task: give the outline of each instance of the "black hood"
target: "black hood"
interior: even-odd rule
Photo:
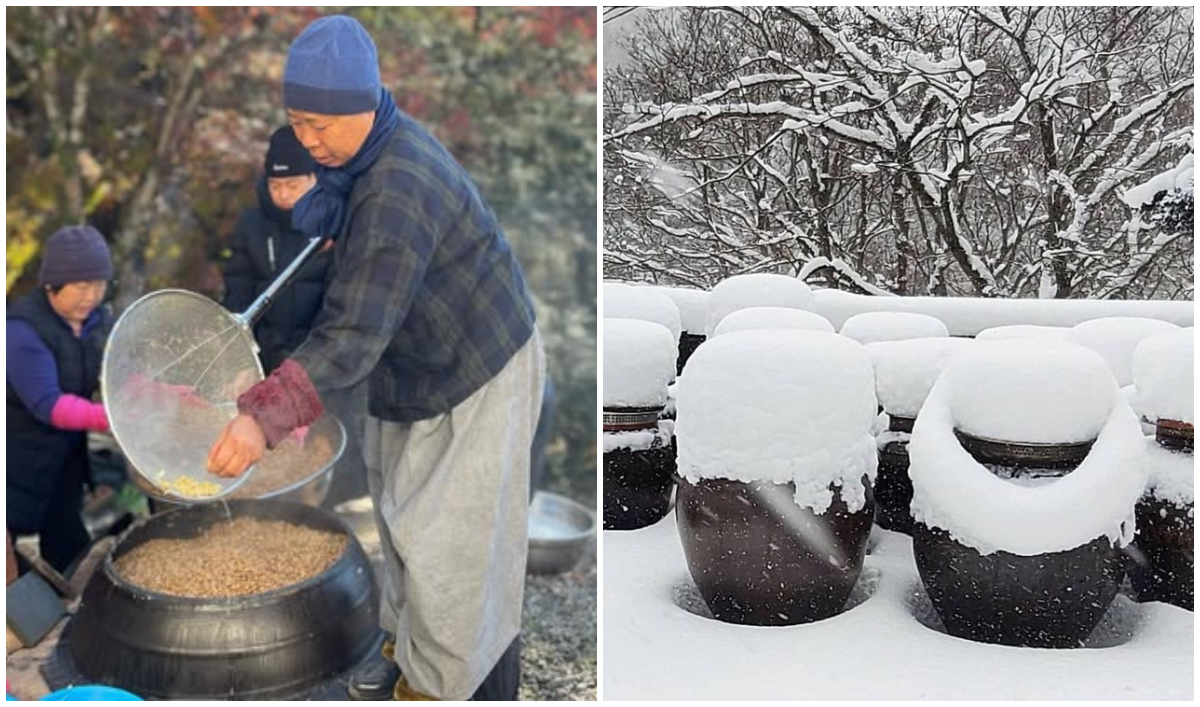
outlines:
[[[259,180],[256,187],[260,208],[263,213],[267,218],[276,223],[286,230],[292,230],[292,209],[284,210],[279,208],[272,199],[268,191],[266,178],[262,176]]]

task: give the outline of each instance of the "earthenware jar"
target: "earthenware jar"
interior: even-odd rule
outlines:
[[[873,517],[870,480],[877,462],[870,429],[876,407],[869,359],[859,344],[831,333],[807,331],[754,330],[734,332],[709,339],[693,356],[679,385],[677,432],[680,477],[676,503],[677,526],[690,574],[715,619],[732,623],[759,625],[791,625],[821,620],[842,612],[861,571]]]
[[[634,319],[604,319],[604,333],[603,494],[604,500],[603,529],[628,530],[641,528],[661,520],[669,511],[674,484],[675,456],[673,444],[673,421],[659,419],[668,400],[667,387],[675,375],[676,340],[667,328],[656,323]],[[675,307],[664,296],[655,295],[671,307]]]
[[[981,344],[950,362],[922,409],[908,447],[913,488],[913,548],[919,575],[948,633],[979,642],[1050,648],[1079,647],[1101,621],[1125,577],[1122,549],[1132,540],[1132,508],[1146,477],[1135,465],[1142,438],[1135,414],[1118,396],[1116,383],[1100,356],[1076,345],[1013,341]]]

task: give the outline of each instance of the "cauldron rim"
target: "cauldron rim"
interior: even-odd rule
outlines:
[[[199,597],[166,593],[149,589],[128,580],[116,569],[114,561],[119,551],[129,551],[150,539],[126,549],[125,544],[130,535],[146,528],[157,519],[164,519],[182,513],[195,513],[212,512],[212,508],[207,505],[188,506],[140,519],[124,531],[106,552],[101,569],[116,588],[131,595],[153,600],[165,601],[192,609],[200,609],[207,605],[217,608],[224,608],[232,605],[243,606],[260,601],[267,602],[293,594],[298,594],[318,584],[325,575],[340,570],[340,566],[351,562],[351,544],[356,540],[350,527],[337,515],[299,503],[256,498],[252,499],[233,499],[228,501],[233,519],[232,506],[273,507],[301,509],[301,513],[307,516],[328,520],[348,540],[337,559],[322,571],[314,574],[300,581],[263,592],[220,597]],[[334,531],[328,528],[316,528],[322,530]]]

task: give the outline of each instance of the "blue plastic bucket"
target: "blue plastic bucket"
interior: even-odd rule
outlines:
[[[41,701],[141,701],[140,697],[126,691],[116,688],[98,685],[85,685],[67,688],[53,692],[43,697]]]

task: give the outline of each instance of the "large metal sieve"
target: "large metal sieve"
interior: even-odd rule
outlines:
[[[252,331],[253,324],[321,243],[315,237],[244,313],[236,316],[202,295],[183,290],[168,289],[152,292],[135,301],[115,323],[104,354],[101,373],[101,390],[112,433],[134,471],[133,480],[146,494],[164,501],[192,503],[214,501],[229,495],[249,477],[254,467],[232,480],[207,473],[207,455],[227,422],[237,414],[236,397],[264,377]]]

